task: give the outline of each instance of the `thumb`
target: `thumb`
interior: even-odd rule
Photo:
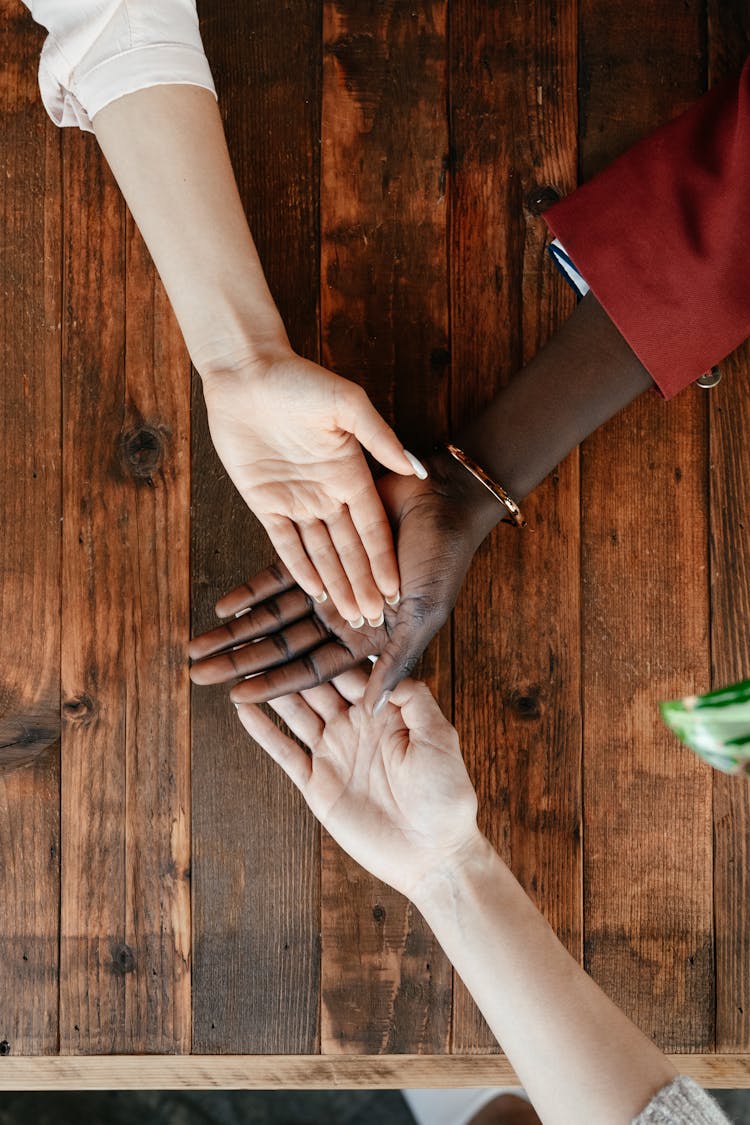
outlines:
[[[364,708],[372,713],[377,713],[400,682],[411,673],[436,630],[429,621],[416,628],[413,620],[401,615],[397,621],[391,636],[373,667],[363,699]]]
[[[414,475],[424,480],[428,474],[421,462],[412,454],[406,451],[393,430],[385,421],[372,404],[365,391],[358,384],[350,383],[351,390],[342,398],[338,416],[339,425],[353,434],[364,448],[380,463],[387,468],[402,475]]]

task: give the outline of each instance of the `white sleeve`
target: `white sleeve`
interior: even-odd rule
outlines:
[[[35,21],[46,27],[49,33],[42,50],[39,68],[39,82],[43,103],[53,121],[59,126],[77,126],[86,131],[93,131],[91,122],[97,112],[116,99],[139,89],[159,84],[188,84],[201,86],[215,93],[215,89],[200,37],[195,0],[25,0]]]

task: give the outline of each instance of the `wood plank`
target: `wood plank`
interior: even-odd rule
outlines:
[[[573,955],[582,955],[579,660],[579,484],[576,452],[523,504],[532,532],[500,527],[478,552],[454,612],[455,719],[466,761],[480,798],[480,824]],[[546,228],[538,215],[540,203],[574,187],[576,167],[576,6],[546,3],[511,11],[505,3],[464,3],[453,6],[450,23],[453,177],[451,260],[453,364],[453,421],[473,417],[572,311],[572,296],[545,256]],[[497,1051],[497,1043],[461,981],[456,977],[453,1030],[453,1051]]]
[[[363,385],[377,407],[395,426],[408,448],[420,450],[446,428],[449,372],[446,237],[447,152],[446,91],[446,0],[363,5],[353,0],[331,0],[324,4],[323,134],[321,204],[321,312],[324,364]],[[322,1052],[446,1052],[450,1040],[451,968],[420,914],[397,893],[363,871],[323,832],[322,845]],[[447,628],[433,644],[419,670],[446,708],[450,706],[450,637]]]
[[[340,1088],[358,1089],[442,1088],[519,1085],[517,1077],[504,1056],[348,1055],[322,1056],[206,1056],[190,1055],[186,1056],[127,1056],[22,1058],[10,1056],[0,1061],[0,1090],[127,1089],[333,1089]],[[750,1054],[701,1055],[668,1055],[677,1070],[709,1088],[750,1088]]]
[[[658,701],[705,688],[708,680],[707,501],[706,401],[700,388],[691,388],[667,406],[654,394],[647,395],[585,442],[582,451],[584,699],[584,843],[585,965],[592,975],[647,1035],[666,1050],[711,1051],[714,1043],[710,771],[692,755],[679,749],[659,721]],[[581,176],[585,180],[629,144],[684,108],[702,93],[704,74],[702,8],[700,4],[623,6],[614,0],[581,0]]]
[[[0,911],[3,955],[0,964],[0,1040],[14,1053],[31,1055],[56,1051],[59,891],[59,756],[61,437],[60,423],[61,197],[59,136],[40,103],[36,78],[38,55],[44,36],[20,3],[8,3],[0,15],[0,51],[4,60],[0,97],[0,172],[3,248],[0,258],[0,352],[3,374],[0,384],[0,481],[0,524],[3,544],[0,580]]]
[[[313,1052],[318,1048],[319,946],[319,831],[300,796],[275,764],[248,739],[223,688],[201,688],[193,691],[193,828],[194,1051]],[[237,1],[202,5],[202,35],[217,85],[231,155],[259,254],[294,347],[303,355],[317,360],[318,233],[317,224],[321,12],[318,0],[291,0],[283,5],[266,0],[249,5]],[[220,595],[271,562],[274,556],[263,532],[239,498],[214,453],[207,430],[200,385],[194,381],[192,478],[193,528],[193,634],[215,624],[213,605]]]
[[[64,362],[63,709],[61,969],[60,1048],[62,1053],[187,1051],[190,1046],[189,740],[187,726],[188,684],[184,646],[188,633],[189,555],[189,364],[160,286],[93,137],[68,130],[64,137]]]
[[[711,535],[711,629],[712,685],[717,687],[750,676],[750,639],[745,628],[749,613],[750,561],[746,530],[750,522],[750,510],[747,498],[750,487],[750,463],[746,437],[750,423],[750,404],[747,391],[750,375],[750,347],[746,344],[722,365],[724,379],[720,386],[709,392]],[[714,909],[716,952],[716,1048],[720,1051],[747,1051],[750,1047],[750,854],[750,789],[745,778],[731,778],[716,772],[713,776],[714,843]],[[711,0],[709,7],[709,78],[711,86],[739,70],[750,49],[750,10],[744,2],[721,3]]]

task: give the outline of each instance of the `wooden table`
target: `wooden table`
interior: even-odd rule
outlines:
[[[201,394],[145,249],[91,135],[56,130],[43,112],[34,78],[42,35],[16,0],[2,5],[2,341],[0,754],[32,761],[0,777],[0,1087],[496,1084],[510,1075],[485,1024],[415,909],[352,864],[319,829],[284,776],[243,734],[223,690],[190,689],[184,648],[189,634],[210,625],[215,597],[271,559],[267,545],[228,482],[208,439]],[[452,619],[429,650],[421,670],[456,723],[480,800],[481,823],[571,951],[647,1033],[706,1085],[750,1085],[749,793],[747,783],[713,773],[660,728],[656,701],[749,675],[750,473],[747,350],[729,359],[717,390],[689,389],[669,406],[650,394],[590,439],[526,502],[533,532],[500,531],[480,549]],[[414,449],[479,409],[570,312],[573,299],[548,262],[540,210],[735,67],[747,48],[747,5],[709,1],[710,36],[700,3],[622,5],[618,0],[537,3],[218,0],[201,4],[202,28],[253,233],[296,349],[360,381]]]

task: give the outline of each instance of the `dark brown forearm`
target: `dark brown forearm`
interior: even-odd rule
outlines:
[[[452,439],[518,502],[531,492],[576,445],[653,384],[649,374],[592,294],[587,295],[561,329],[525,368],[496,397],[486,410]],[[478,483],[471,491],[486,535],[502,516],[502,506]],[[455,466],[463,474],[469,475],[463,467]]]

